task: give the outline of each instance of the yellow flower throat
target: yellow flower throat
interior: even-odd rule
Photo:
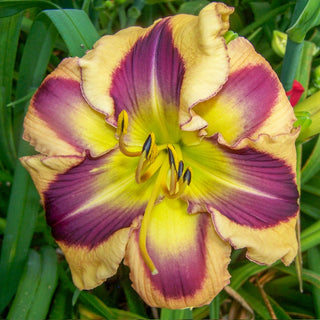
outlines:
[[[124,141],[124,137],[127,133],[128,123],[128,114],[124,109],[118,116],[117,134],[119,141],[119,147],[122,153],[129,157],[140,157],[136,170],[135,177],[136,183],[141,184],[158,172],[158,175],[145,211],[141,224],[139,236],[139,246],[143,259],[153,275],[157,274],[158,272],[153,262],[148,253],[146,244],[147,234],[147,228],[151,220],[151,213],[157,199],[161,191],[167,197],[171,199],[179,198],[184,192],[186,188],[191,182],[192,170],[188,166],[184,171],[184,163],[182,159],[182,155],[181,150],[176,150],[172,144],[158,145],[155,142],[155,136],[153,132],[150,133],[142,147],[141,151],[130,151]]]

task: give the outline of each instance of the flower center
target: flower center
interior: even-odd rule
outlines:
[[[158,173],[155,183],[142,220],[139,236],[139,245],[142,256],[145,262],[149,268],[152,274],[157,274],[158,272],[153,262],[148,253],[146,241],[147,237],[147,229],[150,223],[152,216],[152,210],[161,192],[166,197],[173,199],[179,198],[184,192],[187,186],[191,183],[192,171],[189,166],[184,170],[185,165],[182,159],[182,154],[180,148],[176,149],[173,144],[167,144],[157,145],[155,142],[155,136],[153,132],[149,134],[141,149],[136,151],[130,149],[128,145],[124,142],[124,137],[127,133],[128,125],[128,114],[124,109],[119,115],[118,119],[117,132],[120,151],[125,155],[129,157],[139,157],[139,161],[136,169],[135,176],[136,183],[141,184],[153,176]]]

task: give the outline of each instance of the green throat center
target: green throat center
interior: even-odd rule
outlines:
[[[135,174],[135,179],[137,184],[142,183],[149,179],[156,174],[157,175],[150,199],[149,198],[141,224],[139,239],[139,244],[142,255],[145,262],[149,268],[152,274],[157,274],[158,272],[154,264],[147,251],[146,241],[147,235],[147,229],[152,216],[152,210],[161,192],[166,197],[170,199],[180,198],[189,184],[191,183],[192,171],[190,167],[186,167],[183,161],[181,149],[178,145],[168,144],[157,145],[154,133],[152,131],[146,139],[140,151],[132,151],[128,145],[124,141],[124,137],[127,133],[128,125],[128,116],[127,112],[123,110],[119,115],[118,119],[117,132],[120,150],[125,156],[132,157],[139,157],[139,159]]]

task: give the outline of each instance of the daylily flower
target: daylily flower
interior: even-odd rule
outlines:
[[[271,264],[280,259],[288,266],[296,255],[297,245],[295,230],[298,207],[298,195],[295,179],[295,140],[299,130],[292,127],[295,120],[292,108],[278,79],[268,63],[258,54],[247,40],[240,37],[226,44],[223,36],[229,27],[229,16],[234,10],[221,3],[212,3],[202,10],[198,16],[179,15],[158,20],[150,28],[131,27],[111,36],[103,36],[84,57],[65,59],[44,81],[32,99],[24,124],[24,138],[32,144],[40,154],[22,158],[22,163],[29,171],[40,194],[53,235],[65,255],[70,267],[75,285],[80,289],[93,289],[115,273],[122,260],[131,269],[130,277],[137,292],[151,306],[174,308],[196,307],[209,303],[229,282],[228,266],[231,248],[247,248],[247,257],[257,263]]]

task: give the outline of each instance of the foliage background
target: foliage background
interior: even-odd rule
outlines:
[[[257,265],[244,259],[244,252],[240,250],[234,251],[229,269],[232,275],[231,284],[208,306],[191,310],[163,310],[147,307],[131,287],[127,267],[120,266],[118,274],[99,287],[89,292],[79,292],[72,283],[69,270],[62,254],[57,247],[46,224],[44,212],[39,203],[39,197],[27,173],[16,159],[20,156],[35,152],[21,138],[23,117],[30,98],[45,76],[54,69],[63,58],[69,56],[82,56],[101,35],[113,33],[123,28],[134,25],[148,26],[157,18],[179,13],[197,14],[210,1],[202,0],[187,1],[149,0],[64,0],[48,1],[38,0],[6,1],[0,0],[0,225],[1,256],[0,261],[0,317],[11,319],[67,319],[71,318],[90,319],[140,319],[144,318],[179,319],[227,319],[250,318],[263,319],[320,318],[320,140],[318,136],[320,129],[319,111],[320,107],[320,72],[318,51],[320,43],[320,31],[318,27],[320,14],[320,2],[311,0],[283,1],[235,0],[221,1],[236,8],[231,18],[231,30],[249,39],[279,74],[286,90],[290,89],[294,78],[300,81],[306,89],[295,110],[302,133],[297,145],[298,157],[298,183],[301,190],[301,253],[293,265],[287,268],[278,263],[270,267]],[[285,53],[286,41],[282,33],[274,33],[275,30],[289,33],[289,39]]]

